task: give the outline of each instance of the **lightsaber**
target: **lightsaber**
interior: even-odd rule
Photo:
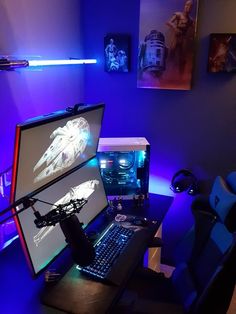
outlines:
[[[62,65],[71,65],[88,64],[93,64],[97,63],[97,60],[95,59],[60,59],[56,60],[28,60],[28,64],[30,67],[45,66]]]
[[[74,65],[89,64],[93,64],[97,63],[97,59],[61,59],[41,60],[9,60],[5,58],[1,58],[3,59],[0,59],[0,70],[8,70],[6,71],[17,69],[15,68],[32,67],[55,66],[64,65]]]

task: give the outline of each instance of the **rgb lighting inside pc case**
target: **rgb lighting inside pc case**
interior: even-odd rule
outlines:
[[[135,194],[147,194],[148,192],[149,170],[150,146],[145,138],[100,138],[99,143],[97,156],[98,156],[102,177],[107,195],[126,196],[127,199]]]

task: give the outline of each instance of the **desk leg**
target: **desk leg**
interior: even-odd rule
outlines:
[[[147,250],[147,254],[148,258],[147,264],[146,266],[151,269],[157,272],[160,272],[161,254],[161,247],[157,247],[159,248],[150,248]],[[162,224],[155,235],[155,237],[163,238],[162,237]]]

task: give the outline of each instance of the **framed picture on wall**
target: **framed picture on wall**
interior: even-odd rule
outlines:
[[[236,34],[230,33],[212,33],[214,34],[210,34],[209,46],[208,63],[208,72],[214,73],[221,72],[236,72]]]
[[[130,36],[125,34],[107,34],[104,39],[104,55],[105,67],[105,71],[110,72],[129,72],[130,68]]]
[[[139,44],[138,61],[138,71],[137,86],[143,88],[186,90],[191,89],[194,49],[194,43],[196,31],[198,4],[198,0],[140,0]]]

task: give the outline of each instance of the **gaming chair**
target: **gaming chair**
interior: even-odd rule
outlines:
[[[130,308],[128,313],[176,313],[207,314],[211,313],[218,314],[226,314],[234,289],[236,281],[236,243],[235,239],[236,221],[232,221],[231,217],[236,217],[236,172],[229,174],[225,181],[222,177],[217,177],[213,185],[212,190],[207,200],[198,200],[193,205],[193,211],[195,219],[194,232],[194,239],[191,253],[189,257],[184,261],[179,262],[170,278],[166,278],[148,269],[142,269],[136,272],[129,282],[127,291],[135,296],[132,306],[132,311]]]

